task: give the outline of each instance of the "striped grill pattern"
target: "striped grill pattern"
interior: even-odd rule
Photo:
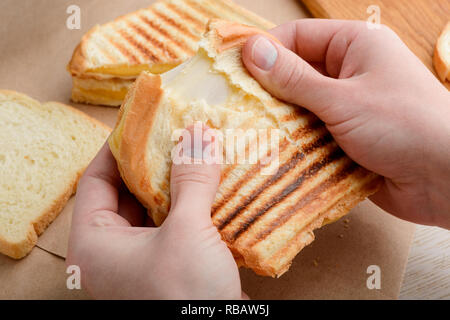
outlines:
[[[282,140],[279,147],[280,161],[278,169],[273,175],[263,175],[261,171],[264,165],[259,162],[253,165],[246,165],[245,169],[240,165],[229,165],[223,172],[219,192],[212,209],[212,220],[233,252],[238,261],[258,272],[258,265],[252,265],[250,261],[243,262],[242,256],[259,256],[257,264],[261,264],[261,258],[274,268],[272,276],[281,274],[286,270],[299,249],[286,252],[289,246],[295,246],[301,243],[298,239],[307,238],[309,243],[313,238],[311,230],[320,226],[329,213],[346,201],[358,200],[358,192],[375,188],[377,184],[377,176],[360,167],[349,159],[338,146],[321,121],[311,114],[294,113],[286,118],[285,124],[292,122],[298,123],[300,117],[309,120],[290,135],[294,143]],[[282,257],[286,260],[283,266],[279,261]],[[260,273],[267,274],[267,267]],[[281,236],[284,241],[279,241]]]
[[[225,73],[240,92],[224,107],[231,108],[243,107],[251,113],[235,123],[235,129],[260,128],[278,128],[280,135],[278,147],[278,163],[273,173],[269,175],[265,169],[273,167],[264,160],[275,152],[264,145],[257,145],[259,150],[251,149],[261,138],[253,136],[246,140],[246,145],[237,147],[237,154],[257,152],[259,161],[255,164],[231,164],[223,168],[220,185],[211,212],[212,220],[239,264],[251,268],[257,273],[269,276],[279,276],[287,270],[297,253],[314,239],[313,230],[322,226],[326,222],[338,219],[367,196],[375,192],[380,182],[379,177],[356,164],[344,154],[321,121],[305,109],[289,105],[270,96],[246,71],[239,53],[243,42],[251,35],[262,32],[258,29],[215,19],[209,25],[202,47],[215,62],[213,67],[216,71]],[[148,174],[136,165],[131,187],[157,175],[150,191],[134,188],[135,192],[145,201],[156,224],[160,225],[168,214],[170,205],[169,168],[164,167],[168,176],[159,178],[161,167],[155,155],[160,151],[162,156],[167,156],[166,150],[154,148],[151,153],[147,150]],[[138,102],[144,100],[141,96],[136,103],[125,103],[122,107],[130,108],[127,113],[136,116],[133,123],[148,109]],[[162,108],[175,101],[168,95],[161,94],[161,99],[169,99],[153,103],[152,108]],[[145,86],[146,80],[159,79],[143,72],[136,82],[136,86]],[[142,94],[153,95],[150,84],[147,90],[133,89]],[[121,161],[127,165],[132,162],[125,153]],[[150,133],[146,145],[156,138]],[[167,115],[163,113],[156,113],[155,119]],[[231,149],[225,149],[226,156],[231,156]],[[153,126],[159,126],[161,121],[154,120]],[[183,99],[179,99],[178,104],[188,103]],[[131,100],[136,95],[128,95]],[[127,134],[133,136],[134,130]],[[175,112],[174,117],[180,116]]]
[[[197,44],[205,30],[208,20],[212,18],[219,18],[254,25],[266,29],[274,25],[264,20],[226,0],[163,0],[156,2],[150,7],[126,15],[104,25],[98,27],[87,35],[82,41],[79,55],[83,58],[82,69],[86,71],[100,67],[112,65],[164,64],[173,65],[179,64],[194,54],[197,49]],[[76,67],[71,66],[72,72]]]

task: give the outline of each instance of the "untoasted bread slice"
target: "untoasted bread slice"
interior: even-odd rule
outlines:
[[[0,252],[18,260],[28,254],[37,242],[37,238],[56,217],[63,208],[69,198],[75,191],[77,182],[83,171],[105,141],[110,131],[106,126],[71,107],[53,102],[41,104],[27,96],[13,91],[0,90]]]
[[[171,152],[178,140],[172,133],[197,121],[201,121],[223,132],[227,129],[278,129],[280,136],[278,147],[279,161],[271,175],[263,172],[271,164],[262,161],[276,149],[269,146],[258,154],[256,163],[238,163],[228,164],[223,168],[221,181],[212,210],[212,219],[239,264],[251,268],[260,275],[279,276],[287,270],[297,253],[314,239],[313,230],[344,215],[361,200],[376,191],[380,181],[378,176],[360,167],[349,159],[337,145],[321,121],[305,110],[278,100],[265,91],[247,72],[241,61],[241,47],[248,37],[264,31],[235,23],[214,20],[209,24],[208,31],[199,44],[199,51],[191,60],[161,76],[143,72],[130,90],[121,108],[118,121],[109,142],[122,176],[128,187],[149,210],[156,224],[160,225],[168,213],[170,201],[169,184],[169,175],[171,163]],[[257,140],[248,139],[244,152],[252,152],[250,145]],[[231,149],[224,149],[228,156]]]
[[[440,79],[444,83],[449,83],[450,79],[450,23],[449,21],[439,37],[436,44],[433,59],[433,63],[436,71]]]
[[[156,2],[149,7],[120,17],[113,21],[103,25],[95,27],[84,36],[74,52],[68,68],[74,80],[72,95],[72,101],[115,106],[119,106],[125,96],[127,89],[142,71],[146,71],[156,74],[162,73],[171,69],[196,53],[197,43],[204,31],[209,18],[220,18],[244,23],[257,26],[261,28],[270,28],[275,25],[228,0],[164,0]]]

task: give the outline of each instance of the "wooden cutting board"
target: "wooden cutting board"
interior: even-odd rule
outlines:
[[[381,22],[394,30],[417,56],[421,59],[426,66],[436,74],[432,65],[432,58],[435,45],[438,37],[445,25],[450,19],[450,0],[303,0],[304,3],[314,17],[322,18],[341,19],[367,20],[372,14],[367,12],[370,5],[379,5]],[[450,85],[447,80],[446,86],[450,89]]]

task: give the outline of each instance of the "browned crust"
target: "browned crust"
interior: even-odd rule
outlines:
[[[162,95],[161,82],[161,77],[158,75],[152,76],[144,72],[138,78],[125,99],[119,112],[119,116],[116,127],[124,120],[120,142],[119,151],[118,167],[124,181],[130,190],[141,202],[145,207],[150,208],[152,204],[149,195],[153,193],[148,172],[150,172],[146,158],[146,147],[149,136]],[[123,119],[125,112],[127,116]]]
[[[37,242],[38,238],[54,220],[60,213],[72,195],[76,192],[77,184],[85,169],[85,168],[76,173],[75,178],[47,210],[29,225],[29,229],[24,240],[18,243],[10,243],[0,235],[0,252],[14,259],[20,259],[29,254]],[[86,120],[90,121],[103,128],[109,132],[111,129],[101,122],[70,106],[55,102],[46,102],[49,103],[56,104],[61,107],[66,108],[73,112],[83,116]],[[37,101],[25,95],[18,92],[7,90],[0,90],[0,93],[10,96],[14,99],[20,99],[40,106],[41,104]]]
[[[443,83],[448,83],[450,76],[450,66],[446,64],[444,56],[446,55],[450,55],[450,52],[443,52],[440,50],[441,44],[446,34],[450,33],[450,22],[448,22],[438,39],[434,51],[433,60],[433,64],[438,75],[440,79]]]
[[[296,237],[289,241],[285,247],[272,256],[266,261],[260,261],[260,257],[254,254],[251,249],[245,248],[242,251],[246,258],[246,262],[243,262],[243,265],[254,270],[259,275],[274,277],[279,277],[288,270],[295,256],[306,246],[314,240],[314,230],[320,228],[326,224],[337,220],[347,214],[360,202],[377,191],[381,184],[382,178],[375,174],[371,173],[371,179],[360,188],[355,190],[342,198],[338,202],[333,205],[334,210],[333,216],[329,215],[329,210],[326,210],[322,213],[301,231],[297,233]],[[278,265],[275,263],[285,256],[291,257],[285,265]],[[310,235],[304,242],[303,239],[307,233]]]
[[[100,26],[96,25],[83,36],[80,42],[77,46],[74,51],[71,59],[66,68],[70,72],[72,76],[81,76],[86,70],[86,59],[84,55],[84,46],[91,36],[91,34],[95,32]]]
[[[280,43],[279,40],[272,35],[265,31],[255,27],[249,26],[234,22],[230,22],[218,19],[211,19],[207,25],[206,32],[211,32],[212,30],[216,34],[214,46],[215,50],[219,53],[228,50],[232,48],[242,46],[246,42],[248,38],[254,35],[260,34],[265,36],[269,38],[275,42]]]

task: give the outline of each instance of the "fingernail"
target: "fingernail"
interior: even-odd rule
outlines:
[[[274,46],[270,41],[263,37],[259,37],[253,45],[252,50],[252,59],[255,65],[259,68],[265,70],[270,70],[276,62],[278,54],[277,50]]]

